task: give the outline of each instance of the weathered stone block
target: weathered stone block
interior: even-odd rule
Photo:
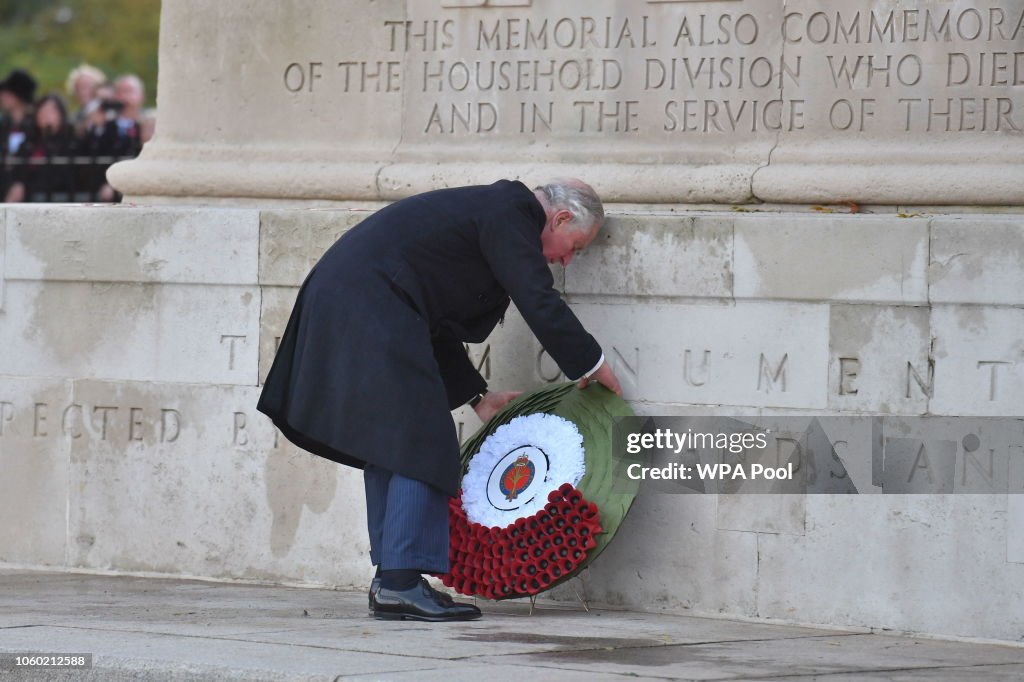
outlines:
[[[13,280],[8,282],[8,307],[0,321],[0,374],[35,376],[96,377],[109,379],[175,381],[216,384],[257,384],[257,343],[259,328],[259,292],[256,287],[230,286],[201,287],[161,284],[86,282],[46,282]]]
[[[726,496],[711,495],[661,494],[641,491],[633,507],[620,528],[615,540],[592,566],[586,577],[587,593],[591,598],[602,602],[624,605],[649,604],[664,608],[714,612],[725,612],[749,616],[756,615],[756,594],[758,559],[756,533],[716,531],[716,508]],[[673,567],[669,571],[658,567]]]
[[[1024,220],[1019,216],[1002,217],[977,215],[935,217],[931,223],[932,246],[929,273],[929,297],[932,302],[947,303],[981,303],[1019,305],[1024,303]]]
[[[95,207],[91,206],[60,207],[30,206],[11,210],[8,229],[9,279],[115,282],[143,282],[217,284],[252,284],[256,282],[258,249],[258,211],[218,208]]]
[[[346,231],[373,213],[373,209],[280,209],[276,210],[265,210],[260,213],[259,280],[262,285],[298,286],[327,249]]]
[[[922,631],[942,622],[947,635],[970,637],[1003,637],[1024,627],[1024,593],[1018,588],[1024,578],[1024,565],[1006,563],[1004,495],[894,495],[875,496],[807,495],[807,524],[804,536],[761,534],[757,600],[759,616],[801,621],[813,610],[816,621],[839,625],[871,622],[878,627]]]
[[[716,528],[720,530],[751,531],[773,534],[801,535],[805,532],[806,504],[807,495],[795,494],[765,494],[744,495],[719,495]]]
[[[572,294],[591,294],[673,297],[697,297],[732,298],[732,239],[733,221],[730,216],[630,216],[610,216],[596,240],[566,268],[566,292]]]
[[[829,407],[838,410],[865,411],[892,414],[919,414],[927,411],[933,371],[929,358],[930,345],[929,311],[926,307],[847,305],[831,305],[829,338],[830,352],[828,378]]]
[[[648,305],[577,303],[573,308],[602,345],[606,356],[616,369],[627,398],[656,402],[821,408],[826,406],[828,306],[795,303],[740,301],[733,305],[652,304]]]
[[[932,306],[931,320],[932,334],[935,339],[935,386],[930,408],[934,414],[992,416],[1021,416],[1024,400],[1024,309],[1018,308],[936,304]]]
[[[309,582],[363,586],[370,569],[360,473],[293,448],[255,408],[259,390],[254,387],[228,387],[82,380],[75,382],[75,399],[89,419],[81,437],[64,442],[71,454],[69,557],[71,565],[88,568],[192,574],[228,578],[296,579]]]
[[[928,233],[926,220],[868,216],[804,216],[788,214],[777,216],[761,216],[736,223],[734,265],[736,298],[770,298],[823,301],[874,302],[911,304],[927,302]]]
[[[71,381],[52,378],[30,378],[0,375],[0,520],[0,562],[52,566],[64,566],[68,483],[68,441],[79,434],[81,413],[72,398]]]

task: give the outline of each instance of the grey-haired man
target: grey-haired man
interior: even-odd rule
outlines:
[[[391,204],[347,232],[326,252],[302,286],[257,407],[271,418],[289,440],[314,454],[364,470],[371,560],[379,569],[370,593],[370,606],[377,618],[435,621],[466,620],[480,617],[475,606],[457,603],[431,588],[420,574],[449,571],[447,498],[458,493],[460,470],[458,442],[450,411],[468,402],[484,421],[519,393],[491,391],[466,354],[464,344],[484,341],[513,301],[534,334],[566,375],[581,382],[596,381],[621,394],[620,386],[597,342],[583,327],[555,289],[549,263],[566,264],[595,238],[605,215],[595,191],[577,179],[552,182],[532,190],[515,181],[426,192]]]

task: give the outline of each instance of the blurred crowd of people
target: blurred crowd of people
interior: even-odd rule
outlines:
[[[109,82],[103,71],[83,63],[70,72],[65,86],[75,111],[71,112],[64,98],[58,93],[47,93],[37,99],[37,80],[25,70],[15,68],[0,84],[0,198],[5,202],[39,202],[120,201],[120,195],[105,181],[106,170],[113,162],[137,156],[142,146],[153,134],[155,118],[144,111],[145,91],[143,81],[133,74],[124,74]]]

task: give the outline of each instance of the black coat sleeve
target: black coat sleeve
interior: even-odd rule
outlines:
[[[498,211],[480,221],[479,240],[481,251],[496,278],[510,296],[532,331],[547,352],[569,378],[576,379],[592,369],[600,359],[602,351],[595,339],[585,329],[554,287],[554,280],[544,256],[535,220],[521,206],[509,211]]]
[[[448,397],[449,409],[453,410],[464,404],[474,396],[487,391],[487,383],[476,369],[469,358],[462,342],[444,333],[432,337],[433,350]]]

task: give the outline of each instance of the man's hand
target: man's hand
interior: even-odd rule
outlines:
[[[473,409],[482,422],[486,422],[503,407],[512,400],[522,394],[522,391],[506,391],[502,392],[487,392],[480,401]]]
[[[585,388],[590,382],[597,382],[603,385],[617,395],[622,397],[622,390],[619,382],[615,374],[607,360],[605,360],[597,371],[588,378],[584,377],[579,380],[578,387],[581,389]]]

